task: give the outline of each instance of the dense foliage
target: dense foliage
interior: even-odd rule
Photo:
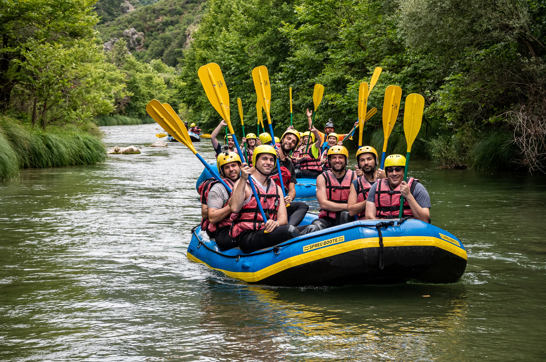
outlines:
[[[255,98],[250,73],[253,67],[264,64],[268,67],[272,85],[272,115],[280,130],[288,124],[288,87],[293,86],[297,127],[304,128],[303,110],[310,105],[313,85],[317,81],[325,85],[326,92],[317,117],[320,127],[331,116],[340,130],[348,130],[356,118],[358,86],[361,81],[368,81],[375,65],[383,67],[383,73],[369,100],[369,105],[381,109],[384,89],[389,84],[398,84],[403,88],[404,96],[412,92],[422,93],[426,99],[426,111],[418,149],[448,166],[504,167],[508,165],[525,166],[532,171],[546,172],[545,126],[533,126],[545,116],[545,47],[546,5],[538,0],[496,1],[482,0],[467,2],[451,0],[401,0],[397,2],[381,0],[348,1],[312,0],[281,1],[235,0],[229,2],[210,0],[190,48],[185,51],[181,73],[180,97],[190,108],[190,115],[211,129],[218,121],[218,117],[207,102],[196,75],[199,66],[208,62],[217,62],[222,68],[231,96],[231,108],[236,109],[235,97],[242,97],[250,123],[255,122]],[[377,116],[366,124],[367,140],[378,140],[373,131],[380,129],[381,117]],[[403,132],[399,124],[394,131],[395,137]],[[403,143],[399,141],[396,150],[403,151]]]
[[[104,40],[109,41],[117,39],[123,39],[128,43],[128,48],[138,60],[149,62],[154,59],[160,59],[165,63],[171,66],[176,66],[182,56],[182,50],[190,40],[191,29],[198,20],[202,10],[203,0],[162,0],[148,6],[140,6],[129,12],[113,19],[108,16],[98,27]],[[116,8],[110,1],[100,1],[96,4],[100,14],[114,12]],[[123,8],[122,4],[118,5],[117,9]],[[137,2],[136,6],[144,1]]]

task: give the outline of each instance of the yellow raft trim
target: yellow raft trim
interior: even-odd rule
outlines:
[[[360,249],[379,247],[379,238],[370,238],[358,239],[340,244],[336,244],[307,252],[285,259],[260,270],[253,272],[234,272],[212,267],[189,253],[187,253],[188,259],[207,265],[211,269],[219,271],[230,277],[252,283],[258,282],[270,276],[291,268],[317,260]],[[459,247],[459,243],[454,239],[442,234],[447,240],[441,239],[436,237],[422,236],[383,237],[383,241],[384,247],[415,246],[433,246],[447,251],[467,261],[467,254],[465,250]]]

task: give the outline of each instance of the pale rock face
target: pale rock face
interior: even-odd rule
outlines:
[[[121,5],[121,10],[123,13],[127,13],[131,12],[135,10],[135,7],[127,0],[125,0]]]
[[[123,31],[123,37],[127,40],[128,48],[131,49],[141,50],[143,46],[144,42],[144,33],[142,32],[138,32],[135,28],[131,28]]]

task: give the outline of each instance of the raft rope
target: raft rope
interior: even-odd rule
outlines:
[[[313,236],[306,237],[305,235],[297,237],[281,244],[247,254],[233,255],[229,255],[208,246],[199,236],[196,232],[196,230],[200,225],[196,225],[191,231],[199,241],[197,247],[199,249],[202,245],[208,250],[224,257],[240,260],[241,257],[247,257],[269,253],[273,251],[275,255],[279,254],[282,248],[301,241],[305,239],[315,237]],[[381,228],[386,228],[390,226],[399,226],[410,217],[402,217],[404,218],[389,220],[391,221],[380,222],[373,225],[358,225],[359,227],[376,228],[378,232],[380,249],[379,254],[379,267],[381,271],[384,268],[383,251],[384,246]],[[347,227],[335,231],[340,232],[349,229],[354,228],[356,225],[352,225]]]

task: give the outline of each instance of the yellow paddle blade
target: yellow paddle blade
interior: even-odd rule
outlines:
[[[238,108],[240,119],[241,121],[241,125],[245,126],[244,125],[243,113],[242,102],[240,98],[237,98]]]
[[[358,145],[362,147],[363,129],[364,125],[367,111],[367,101],[369,92],[368,91],[368,85],[366,82],[362,82],[359,87],[358,106],[359,133],[359,140]]]
[[[146,105],[146,110],[149,115],[164,129],[171,135],[180,142],[185,144],[184,138],[179,134],[177,130],[172,127],[167,119],[167,116],[160,102],[155,99],[151,101]],[[192,144],[191,147],[187,145],[189,149],[195,152]]]
[[[421,94],[413,93],[407,96],[405,101],[404,118],[403,123],[404,127],[404,131],[407,144],[407,152],[409,153],[414,142],[421,127],[424,108],[424,98]]]
[[[290,108],[290,113],[293,113],[292,102],[292,87],[289,87],[289,92]]]
[[[384,151],[386,151],[387,141],[395,124],[399,112],[400,100],[401,102],[402,90],[400,86],[391,85],[387,87],[385,93],[383,111],[383,120],[384,142]]]
[[[157,133],[156,136],[158,138],[162,138],[168,136],[164,133]]]
[[[186,127],[183,121],[179,117],[172,107],[167,103],[163,103],[162,106],[169,116],[167,119],[168,123],[178,131],[181,136],[185,139],[186,143],[192,143],[191,138],[190,138]]]
[[[267,67],[263,65],[256,67],[252,71],[252,76],[257,96],[257,99],[259,99],[266,114],[267,115],[268,123],[271,124],[270,111],[270,107],[271,91],[268,72]]]
[[[382,71],[382,69],[381,67],[377,67],[375,68],[370,81],[370,86],[368,92],[368,97],[377,82]]]
[[[366,121],[367,121],[377,113],[377,108],[375,107],[371,108],[366,114],[365,122]]]
[[[263,118],[262,107],[262,103],[258,101],[256,104],[257,115],[257,119],[262,128],[264,128]]]
[[[210,63],[200,67],[198,71],[198,75],[207,96],[210,102],[219,114],[228,124],[231,133],[234,134],[233,129],[231,126],[230,117],[229,94],[222,72],[218,64],[214,63]]]
[[[206,134],[201,134],[201,138],[209,139],[211,138],[211,134],[205,133]]]
[[[319,83],[315,84],[314,89],[313,95],[314,111],[316,112],[322,100],[324,92],[324,86],[321,84],[317,84]]]

